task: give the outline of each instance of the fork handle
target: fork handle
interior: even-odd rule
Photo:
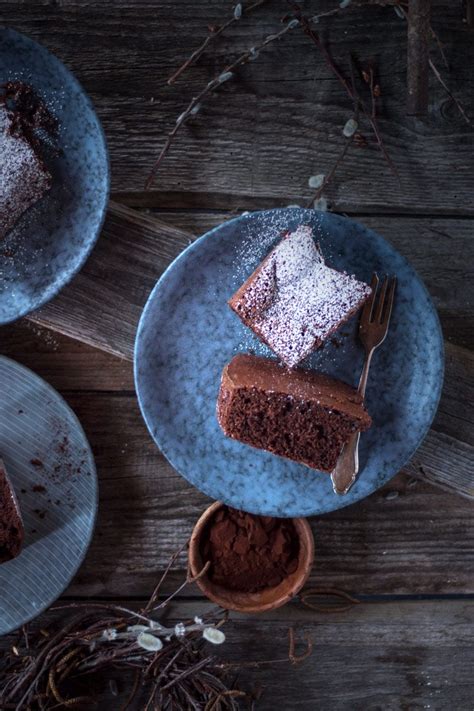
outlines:
[[[356,478],[359,468],[358,448],[360,436],[360,432],[357,431],[351,435],[349,441],[345,444],[337,461],[336,466],[331,475],[334,492],[341,495],[346,494],[354,482]]]
[[[343,495],[348,492],[355,480],[359,470],[359,464],[358,449],[360,437],[360,431],[353,433],[348,441],[344,446],[339,457],[334,470],[331,474],[331,478],[334,492],[338,494]],[[373,353],[375,349],[373,348],[366,352],[366,356],[359,384],[358,392],[363,398],[365,394],[369,370]]]
[[[375,348],[373,348],[366,352],[366,356],[363,368],[358,387],[358,391],[362,398],[364,398],[367,384],[369,370],[372,358]]]

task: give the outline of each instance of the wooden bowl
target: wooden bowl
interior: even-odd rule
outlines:
[[[282,606],[294,597],[305,584],[311,571],[314,555],[314,540],[310,526],[305,518],[292,518],[292,522],[299,537],[299,560],[297,569],[278,585],[255,593],[241,592],[227,589],[212,582],[206,574],[202,575],[196,582],[203,593],[211,600],[223,608],[242,612],[255,613],[274,609]],[[191,536],[189,548],[189,565],[191,576],[196,577],[205,565],[200,553],[202,535],[210,521],[219,509],[225,505],[220,502],[216,502],[207,508],[198,520]]]

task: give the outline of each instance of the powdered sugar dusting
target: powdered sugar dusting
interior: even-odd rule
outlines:
[[[237,312],[289,367],[294,367],[325,340],[343,322],[347,320],[370,294],[370,287],[351,276],[337,271],[327,266],[319,249],[314,240],[312,229],[307,226],[302,226],[290,235],[284,238],[270,254],[249,283],[236,305]]]
[[[8,110],[4,107],[0,106],[0,239],[2,239],[15,223],[24,211],[37,201],[50,187],[51,177],[39,160],[34,151],[24,139],[9,134],[10,118]]]

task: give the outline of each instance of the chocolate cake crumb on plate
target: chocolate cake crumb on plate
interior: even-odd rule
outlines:
[[[334,468],[341,450],[353,432],[367,430],[371,424],[371,419],[364,407],[362,399],[356,390],[347,384],[314,371],[299,369],[289,371],[273,360],[246,354],[239,354],[224,368],[217,405],[218,421],[225,434],[246,444],[263,449],[322,471],[331,472]]]
[[[20,553],[22,548],[24,537],[24,529],[23,522],[16,495],[7,473],[3,460],[0,458],[0,564],[4,563],[17,557]]]

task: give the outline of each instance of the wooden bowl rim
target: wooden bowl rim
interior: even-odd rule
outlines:
[[[229,609],[241,612],[262,612],[280,607],[293,598],[305,584],[310,574],[314,558],[314,538],[309,524],[306,518],[290,518],[294,525],[299,537],[300,545],[300,557],[297,570],[277,586],[257,593],[241,593],[228,590],[212,583],[206,574],[197,579],[196,583],[206,597],[225,609]],[[207,508],[200,516],[195,525],[190,539],[188,557],[190,574],[195,578],[202,569],[203,565],[200,550],[201,535],[210,520],[219,509],[226,505],[217,500]]]

